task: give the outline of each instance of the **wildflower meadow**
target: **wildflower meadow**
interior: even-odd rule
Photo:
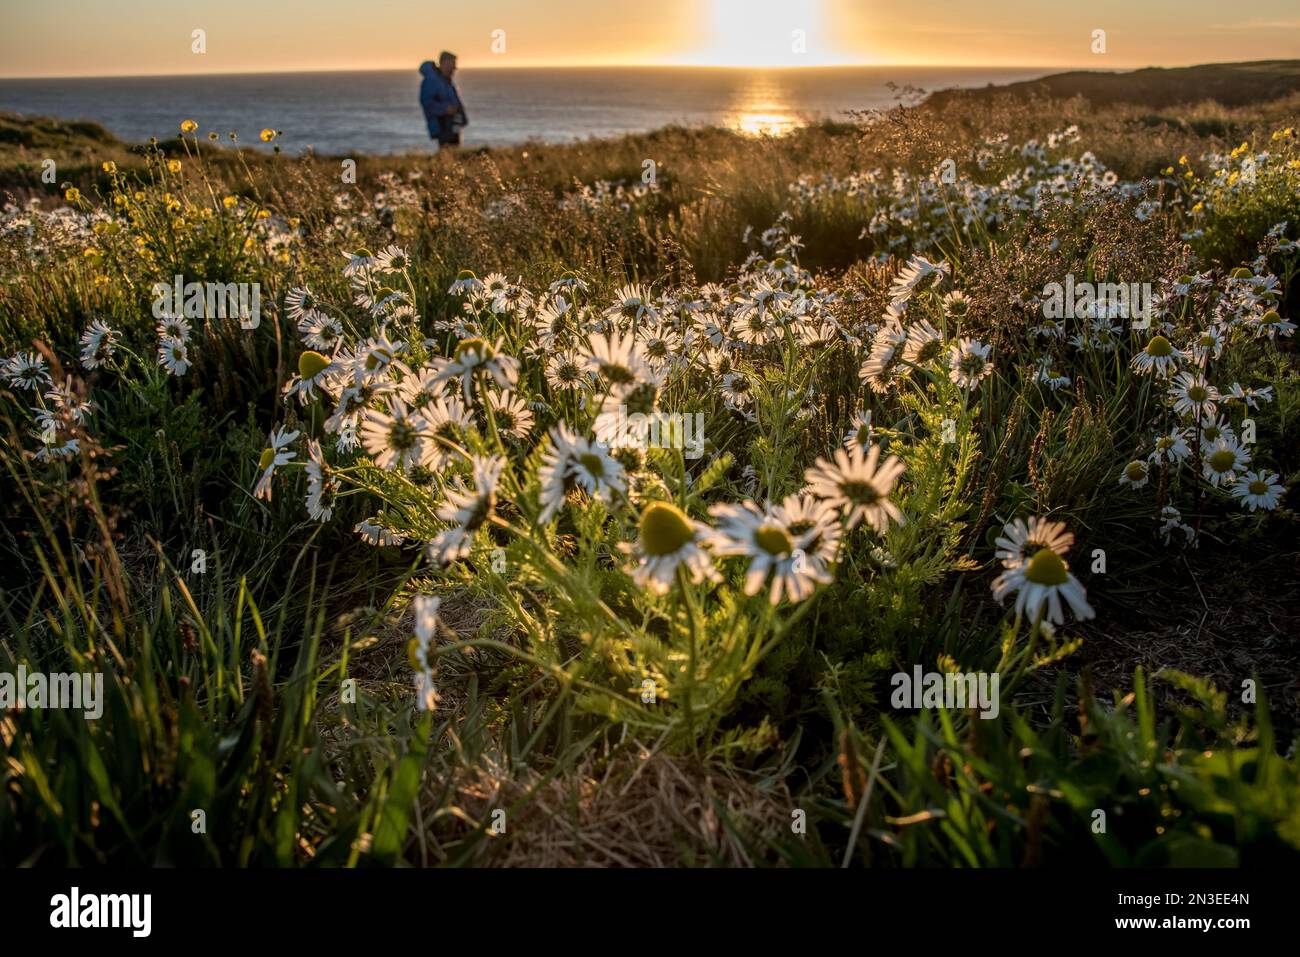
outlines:
[[[268,127],[255,150],[187,115],[149,144],[58,154],[52,183],[33,155],[12,166],[0,225],[0,422],[4,435],[0,672],[102,675],[80,710],[58,706],[55,682],[0,688],[0,856],[9,864],[311,866],[1245,866],[1300,857],[1300,724],[1296,533],[1300,157],[1295,96],[1263,106],[1166,111],[957,97],[808,126],[778,137],[678,128],[615,140],[405,157],[316,157]]]

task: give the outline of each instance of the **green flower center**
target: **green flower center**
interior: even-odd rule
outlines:
[[[923,344],[917,352],[916,362],[919,364],[933,360],[942,352],[943,344],[940,340],[930,340]]]
[[[1236,465],[1236,456],[1234,452],[1228,449],[1221,449],[1214,452],[1209,456],[1208,461],[1211,467],[1215,472],[1222,473],[1230,471]]]
[[[651,502],[642,513],[639,525],[640,545],[647,555],[654,557],[671,555],[693,540],[694,532],[687,516],[675,506],[666,502]]]
[[[1240,280],[1253,278],[1253,274],[1250,269],[1243,267],[1238,267],[1232,271],[1231,278]]]
[[[785,529],[774,525],[763,525],[754,534],[754,540],[757,545],[766,552],[774,556],[780,556],[790,554],[793,549],[793,541]]]
[[[481,358],[487,357],[490,353],[488,343],[484,339],[477,337],[462,340],[456,347],[455,356],[458,361],[471,354]]]
[[[847,499],[858,505],[873,505],[883,497],[875,486],[868,482],[858,481],[851,481],[841,484],[841,490]]]
[[[1187,396],[1193,403],[1203,403],[1208,397],[1208,391],[1204,386],[1194,385],[1187,389]]]
[[[626,384],[635,381],[635,376],[631,370],[627,367],[619,364],[611,363],[606,363],[601,366],[601,371],[604,377],[610,382],[614,384]]]
[[[330,364],[330,360],[319,352],[309,350],[302,353],[298,361],[298,369],[300,376],[304,379],[311,379],[323,371]]]
[[[1281,322],[1280,314],[1276,310],[1271,310],[1266,312],[1261,319],[1261,323],[1266,324],[1276,324]]]
[[[275,449],[269,447],[263,450],[259,459],[259,470],[264,471],[271,466],[275,458]]]
[[[1025,570],[1025,578],[1036,584],[1048,586],[1055,586],[1064,585],[1068,580],[1068,567],[1062,558],[1052,550],[1048,548],[1041,548],[1029,562]]]
[[[603,460],[600,456],[590,453],[586,453],[579,456],[578,460],[587,471],[596,478],[604,478],[606,473],[605,465]]]
[[[1132,481],[1139,481],[1145,478],[1147,474],[1145,465],[1141,462],[1135,460],[1126,467],[1126,476]]]
[[[1267,493],[1269,489],[1268,484],[1260,480],[1255,480],[1250,483],[1248,487],[1249,492],[1253,495],[1259,496]]]
[[[390,448],[404,452],[416,446],[418,439],[418,431],[405,421],[394,421],[390,427],[388,439]]]
[[[1169,340],[1163,336],[1157,335],[1150,340],[1146,348],[1147,353],[1154,357],[1166,357],[1172,354],[1173,348]]]
[[[460,271],[457,275],[457,281],[463,281],[472,280],[477,278],[472,270],[465,269]]]

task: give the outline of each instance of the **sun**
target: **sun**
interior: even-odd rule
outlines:
[[[702,26],[705,32],[704,43],[687,55],[688,62],[702,65],[751,67],[816,65],[837,61],[825,23],[824,10],[825,0],[710,0],[708,13]]]

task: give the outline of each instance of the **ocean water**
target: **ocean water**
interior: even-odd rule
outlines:
[[[849,111],[889,107],[899,100],[891,85],[931,90],[1012,82],[1046,75],[1046,69],[859,67],[774,70],[674,67],[460,70],[456,77],[471,123],[462,133],[465,146],[515,144],[530,140],[556,143],[646,131],[670,125],[718,125],[754,133],[782,133],[801,123],[823,118],[846,119]],[[174,135],[182,118],[196,119],[203,131],[236,132],[244,143],[257,144],[257,132],[268,126],[283,132],[282,148],[293,153],[310,147],[320,154],[409,152],[431,149],[417,98],[420,77],[415,64],[410,71],[391,71],[69,79],[0,79],[0,110],[99,122],[129,142]]]

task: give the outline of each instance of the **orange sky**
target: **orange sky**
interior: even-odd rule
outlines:
[[[1300,56],[1300,4],[1295,0],[1259,0],[1233,8],[1218,0],[932,0],[922,3],[879,0],[423,0],[67,0],[5,1],[0,13],[0,75],[19,76],[206,73],[322,69],[406,68],[442,48],[455,49],[468,67],[594,64],[816,65],[862,63],[1059,66],[1109,69]],[[1106,31],[1106,53],[1091,52],[1093,30]],[[205,30],[206,51],[192,52],[195,29]]]

